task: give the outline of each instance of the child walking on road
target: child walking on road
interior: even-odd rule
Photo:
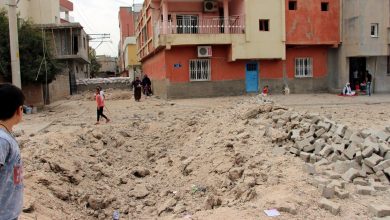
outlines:
[[[99,124],[100,116],[106,119],[106,123],[107,123],[111,120],[110,119],[106,117],[103,113],[104,107],[104,99],[100,93],[100,88],[97,88],[96,91],[96,95],[97,111],[97,120],[96,124]]]

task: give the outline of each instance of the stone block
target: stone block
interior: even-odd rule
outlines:
[[[343,153],[348,159],[352,160],[354,157],[357,151],[357,150],[354,144],[350,144],[347,149],[344,150]]]
[[[344,137],[345,131],[347,130],[347,126],[343,125],[339,124],[341,125],[337,125],[335,133],[336,134],[341,137]]]
[[[303,166],[304,171],[311,175],[313,175],[317,174],[317,172],[315,166],[313,164],[305,163]]]
[[[341,189],[337,187],[335,189],[335,194],[338,198],[343,199],[349,198],[349,192],[345,190]]]
[[[334,162],[338,161],[340,157],[340,155],[339,154],[334,152],[335,153],[333,153],[327,157],[328,160]]]
[[[313,145],[315,149],[314,153],[317,155],[319,155],[320,151],[325,147],[325,140],[323,139],[317,139],[314,143]]]
[[[360,177],[358,177],[354,179],[353,182],[355,185],[368,186],[369,186],[369,183],[362,178]]]
[[[354,132],[351,136],[349,140],[353,143],[361,143],[365,140],[360,136],[360,133],[358,132]]]
[[[362,156],[365,158],[370,157],[374,152],[374,148],[372,147],[366,147],[362,152]]]
[[[336,162],[332,164],[334,171],[340,174],[343,174],[349,170],[350,168],[361,169],[360,165],[355,161],[347,160],[343,161],[336,161]]]
[[[299,155],[302,160],[306,162],[308,162],[310,158],[310,155],[312,154],[305,152],[300,152],[300,155]]]
[[[294,154],[298,156],[299,156],[300,152],[300,150],[294,147],[291,147],[290,149],[290,153]]]
[[[357,169],[351,168],[349,170],[342,175],[342,179],[343,179],[348,182],[350,182],[357,177],[361,176],[360,172]]]
[[[304,152],[313,152],[315,149],[314,145],[310,144],[310,145],[305,146],[303,149]]]
[[[300,151],[301,150],[305,147],[311,145],[310,140],[311,139],[302,139],[304,140],[296,141],[295,143],[296,149],[297,147]]]
[[[359,163],[360,165],[363,159],[362,152],[360,150],[356,152],[355,157],[355,161]]]
[[[390,206],[385,205],[381,204],[371,204],[369,207],[369,212],[376,217],[383,217],[390,216]]]
[[[384,141],[387,141],[390,137],[390,132],[380,131],[376,132],[373,134],[380,139]]]
[[[384,168],[384,173],[385,173],[390,176],[390,168],[386,168],[385,170]]]
[[[300,133],[301,135],[301,129],[292,129],[290,135],[291,133],[291,137],[289,137],[293,140],[297,140],[301,137]]]
[[[362,170],[367,174],[371,174],[375,173],[372,168],[363,163],[362,166]]]
[[[388,190],[388,186],[385,185],[379,182],[373,182],[372,181],[371,186],[375,188],[373,189],[380,191],[384,191]]]
[[[386,174],[389,175],[388,171],[389,171],[390,168],[388,168],[383,171],[379,171],[375,173],[376,175],[383,184],[388,185],[390,184],[390,182],[388,178],[387,179]]]
[[[336,188],[336,189],[338,188],[343,189],[345,188],[346,182],[342,180],[333,180],[328,184],[331,186],[337,187]]]
[[[356,188],[356,192],[361,195],[372,195],[375,191],[375,189],[371,186],[362,186],[358,185]]]
[[[314,134],[314,137],[318,138],[319,137],[325,133],[327,131],[323,128],[318,129]]]
[[[341,209],[340,205],[325,198],[322,198],[319,202],[319,206],[324,209],[325,209],[331,212],[332,214],[337,215],[340,213],[340,209]]]
[[[390,151],[386,153],[384,157],[385,161],[386,160],[390,159]]]
[[[326,157],[330,155],[333,151],[333,147],[329,145],[327,145],[319,152],[319,156],[320,155],[324,157]]]
[[[341,178],[341,175],[340,174],[335,172],[331,170],[327,170],[323,172],[325,173],[324,174],[330,178],[331,179],[337,179]]]
[[[317,162],[317,156],[316,158],[315,154],[311,154],[310,157],[310,163],[314,164],[315,163]]]
[[[366,138],[372,134],[376,132],[372,129],[367,129],[369,128],[362,130],[360,133],[363,138]]]
[[[383,161],[383,158],[378,155],[374,153],[375,154],[370,155],[372,156],[363,160],[363,163],[372,168],[378,164],[379,162]]]
[[[317,125],[319,128],[323,128],[325,131],[329,131],[330,127],[331,129],[331,124],[330,123],[326,123],[322,121],[319,121]]]
[[[323,158],[322,159],[316,162],[315,165],[318,166],[328,165],[330,163],[327,159]]]
[[[331,139],[333,135],[332,133],[328,132],[327,132],[323,134],[322,133],[321,138],[323,138],[325,140]]]
[[[317,188],[322,185],[323,186],[325,186],[329,184],[330,182],[330,180],[320,176],[315,176],[317,177],[314,177],[313,181],[314,184]]]
[[[380,156],[385,156],[387,152],[388,152],[390,151],[390,147],[389,144],[385,143],[379,143],[379,150]]]
[[[352,134],[353,134],[353,130],[350,129],[350,128],[346,128],[348,129],[346,130],[344,135],[344,139],[349,140]]]
[[[368,136],[364,141],[363,144],[364,147],[370,147],[374,148],[374,152],[379,152],[379,145],[378,140],[377,138],[372,136]]]
[[[386,160],[385,160],[381,162],[375,166],[374,165],[373,169],[375,172],[379,171],[384,170],[390,167],[390,159]]]
[[[328,199],[330,199],[334,197],[335,193],[335,187],[333,186],[329,186],[329,184],[325,186],[322,190],[322,196]]]

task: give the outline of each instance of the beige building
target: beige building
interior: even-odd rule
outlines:
[[[390,0],[377,0],[373,1],[367,0],[343,0],[342,9],[342,43],[337,55],[338,57],[335,63],[338,63],[335,78],[336,83],[335,88],[341,88],[346,82],[350,82],[354,86],[365,80],[365,70],[368,70],[372,76],[372,92],[390,92],[390,53],[389,49],[390,41],[390,34],[389,30],[390,24]]]
[[[60,0],[21,0],[18,4],[18,12],[21,18],[25,19],[29,19],[37,24],[55,24],[60,23]],[[0,7],[7,9],[8,7],[8,0],[0,0]]]

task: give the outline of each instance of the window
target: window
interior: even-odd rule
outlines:
[[[259,22],[259,30],[262,31],[269,31],[269,20],[267,19],[260,19]]]
[[[329,9],[329,3],[327,2],[321,2],[321,11],[328,11]]]
[[[297,10],[297,1],[289,1],[289,2],[288,6],[289,10]]]
[[[296,58],[295,61],[295,77],[299,78],[306,77],[312,77],[313,65],[313,63],[312,58]]]
[[[193,59],[195,60],[190,60],[189,65],[190,81],[206,81],[210,80],[211,72],[211,64],[210,59]]]
[[[176,16],[177,24],[177,33],[180,34],[194,34],[198,33],[198,16],[192,15],[178,15]]]
[[[374,23],[372,24],[371,25],[371,37],[378,37],[378,23]]]

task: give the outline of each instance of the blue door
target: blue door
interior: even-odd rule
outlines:
[[[256,62],[251,62],[246,64],[246,91],[247,93],[251,93],[258,92],[258,76],[258,63]]]

